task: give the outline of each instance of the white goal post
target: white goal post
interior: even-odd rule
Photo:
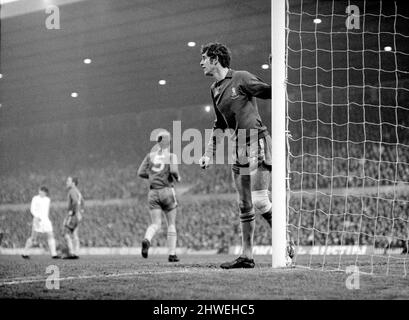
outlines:
[[[286,14],[286,0],[271,0],[272,13],[271,18],[272,23],[271,40],[272,64],[271,62],[272,82],[272,113],[272,161],[272,219],[272,268],[280,268],[286,266],[286,208],[287,204],[286,199],[286,137],[285,133],[286,117],[286,90],[285,86],[286,68],[286,62],[285,58],[286,48],[286,30],[285,26]]]

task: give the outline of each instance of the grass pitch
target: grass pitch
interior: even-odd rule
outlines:
[[[219,264],[236,257],[224,255],[182,255],[180,263],[167,263],[167,256],[158,255],[143,259],[138,256],[83,256],[78,260],[53,260],[47,256],[32,256],[30,260],[24,260],[19,256],[4,256],[0,257],[0,298],[51,299],[129,299],[144,300],[148,299],[197,300],[220,300],[231,299],[246,300],[309,299],[409,299],[409,277],[378,275],[373,276],[360,274],[359,289],[351,290],[346,287],[347,273],[339,271],[327,271],[307,270],[303,268],[271,269],[271,256],[256,256],[256,269],[225,270],[219,269]],[[45,271],[50,264],[59,268],[60,288],[51,290],[46,288],[46,279],[51,275]],[[296,264],[308,263],[307,258],[299,256]],[[337,257],[328,257],[327,261],[335,266]]]

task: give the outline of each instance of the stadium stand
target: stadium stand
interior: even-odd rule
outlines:
[[[129,115],[117,115],[108,119],[92,119],[68,122],[69,129],[53,124],[42,124],[27,130],[27,136],[21,138],[27,140],[25,149],[14,147],[23,141],[13,140],[12,128],[3,128],[0,133],[4,136],[10,134],[11,139],[0,139],[1,149],[10,151],[0,165],[0,205],[29,203],[39,186],[45,184],[50,188],[52,202],[66,200],[65,177],[72,174],[78,176],[85,200],[98,199],[136,199],[137,205],[124,204],[87,207],[86,218],[80,232],[83,246],[137,246],[148,223],[146,202],[147,184],[142,180],[137,178],[136,171],[143,157],[150,149],[152,145],[146,134],[161,123],[168,123],[169,113],[163,112],[153,124],[145,125],[139,116],[134,116],[134,122],[127,123]],[[378,246],[402,246],[400,239],[407,238],[408,204],[403,200],[393,206],[393,201],[385,194],[378,201],[370,197],[371,188],[367,188],[369,194],[349,197],[334,197],[330,211],[320,210],[321,206],[328,206],[328,197],[324,194],[317,197],[291,197],[290,208],[297,210],[301,208],[302,215],[289,215],[290,229],[301,245],[320,244],[374,244]],[[396,149],[386,143],[369,143],[365,144],[365,158],[363,158],[363,144],[335,145],[333,150],[341,158],[348,154],[350,158],[331,161],[321,156],[315,156],[315,145],[309,148],[311,155],[304,155],[304,159],[292,157],[290,180],[293,190],[301,187],[301,170],[303,173],[302,188],[305,192],[311,189],[332,187],[341,189],[358,187],[365,183],[365,187],[385,187],[393,185],[391,178],[397,172],[396,181],[407,182],[409,177],[409,153],[399,149],[399,162],[396,161]],[[225,250],[226,245],[240,244],[236,202],[206,198],[197,202],[181,203],[177,227],[180,231],[178,245],[194,249],[212,249]],[[229,165],[216,165],[205,171],[194,165],[181,164],[182,185],[188,186],[187,194],[198,195],[233,193],[234,189]],[[27,211],[1,211],[2,247],[21,247],[30,231],[31,217]],[[187,125],[202,131],[211,126],[212,118],[207,115],[196,119],[193,115],[196,111],[183,110],[177,114]],[[255,235],[255,244],[270,244],[271,236],[264,223],[259,221]],[[51,214],[56,232],[59,235],[65,210],[53,208]],[[67,141],[63,131],[78,130],[90,139]],[[319,155],[331,154],[331,145],[321,144]],[[165,237],[156,237],[154,245],[165,245]],[[408,137],[402,137],[400,143],[408,145]],[[66,149],[56,154],[59,145],[65,145]],[[400,199],[409,201],[409,195],[401,195]],[[371,208],[379,207],[377,217]],[[377,230],[374,238],[375,220]],[[295,145],[291,150],[298,152]],[[351,220],[345,224],[345,217]],[[388,142],[386,135],[382,141]],[[330,179],[332,168],[334,175]]]
[[[223,244],[241,243],[236,202],[228,200],[205,200],[203,201],[190,201],[180,204],[177,221],[178,237],[178,246],[194,249],[223,249]],[[80,229],[81,246],[98,247],[138,246],[149,223],[148,207],[144,200],[131,205],[118,205],[94,206],[87,208],[86,214]],[[25,239],[30,232],[32,218],[28,211],[0,211],[0,219],[4,234],[3,247],[11,248],[24,246]],[[62,238],[62,224],[65,213],[64,209],[53,208],[50,215],[60,244],[64,242]],[[255,240],[260,244],[268,244],[271,240],[269,229],[266,223],[260,219],[258,224]],[[166,246],[166,238],[165,234],[166,222],[162,221],[162,231],[154,239],[152,245],[157,246]]]
[[[303,213],[299,222],[294,215],[289,223],[293,237],[298,238],[300,245],[332,245],[373,244],[377,247],[402,247],[403,243],[398,239],[404,239],[408,230],[409,201],[405,204],[401,202],[391,210],[392,205],[391,201],[379,201],[379,214],[375,215],[376,199],[368,197],[351,197],[346,204],[345,197],[336,197],[332,207],[331,215],[324,214],[320,208],[328,205],[328,198],[324,196],[317,199],[313,197],[304,197],[302,201]],[[239,220],[237,214],[237,205],[234,200],[216,199],[181,201],[177,220],[178,238],[178,246],[185,247],[197,250],[204,249],[214,249],[223,250],[226,245],[240,244]],[[149,217],[146,201],[142,200],[133,204],[128,204],[96,206],[88,207],[80,230],[81,246],[104,247],[138,246],[147,225]],[[28,211],[0,211],[0,218],[3,234],[2,246],[7,248],[22,247],[31,227],[31,216]],[[255,243],[259,245],[269,245],[271,241],[270,229],[262,219],[258,219],[256,224]],[[62,223],[65,213],[65,208],[53,208],[50,215],[57,235],[59,243],[63,243],[62,234]],[[166,224],[163,220],[161,233],[153,241],[154,246],[166,246],[166,238],[164,234]],[[299,204],[298,199],[294,199],[290,206],[295,207]],[[393,237],[392,241],[392,217],[394,218]],[[378,230],[374,239],[374,228]],[[328,223],[330,232],[326,233]],[[345,212],[354,213],[345,216]],[[300,229],[291,228],[300,225]],[[360,215],[363,209],[365,215]],[[348,223],[343,223],[346,217]]]

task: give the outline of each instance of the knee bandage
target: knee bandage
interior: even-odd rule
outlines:
[[[257,213],[263,214],[271,211],[272,205],[269,199],[268,194],[268,190],[259,190],[255,191],[252,191],[252,199],[253,205]]]

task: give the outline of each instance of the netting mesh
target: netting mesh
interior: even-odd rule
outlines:
[[[345,1],[289,0],[287,4],[287,50],[286,54],[287,72],[287,163],[289,196],[287,217],[289,233],[300,251],[305,246],[314,246],[320,256],[309,249],[309,260],[305,263],[309,267],[342,269],[351,264],[359,265],[362,272],[407,274],[409,257],[405,250],[409,237],[409,12],[402,2],[384,1]],[[329,264],[328,255],[336,255],[332,258]],[[346,258],[347,252],[353,255]]]

